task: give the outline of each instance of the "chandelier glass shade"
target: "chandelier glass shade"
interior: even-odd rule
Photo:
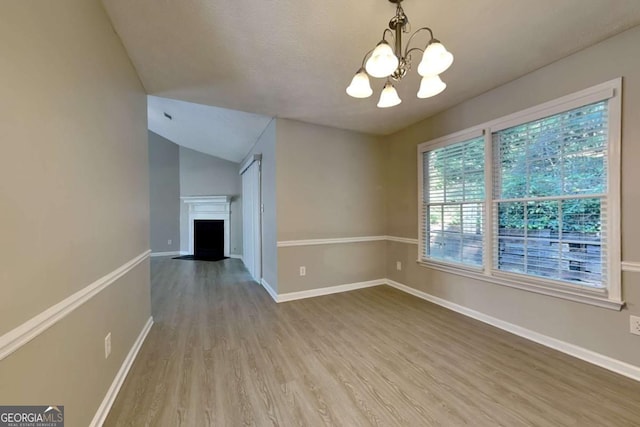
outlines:
[[[417,94],[417,98],[426,98],[434,96],[440,93],[446,88],[446,84],[438,77],[452,65],[454,57],[444,46],[440,41],[434,38],[432,29],[425,27],[420,28],[411,35],[403,48],[402,35],[411,31],[409,21],[401,6],[402,0],[388,0],[397,5],[395,16],[389,21],[389,28],[384,30],[382,39],[375,48],[365,54],[361,67],[356,73],[346,91],[348,95],[357,98],[366,98],[374,94],[370,84],[369,77],[380,78],[387,78],[384,86],[377,107],[386,108],[400,104],[401,100],[392,82],[397,82],[404,78],[411,67],[412,61],[412,54],[421,53],[422,57],[417,69],[418,74],[423,77]],[[430,37],[424,48],[418,46],[410,47],[415,36],[425,31],[429,33]]]
[[[369,79],[366,72],[364,68],[361,68],[356,74],[353,78],[351,83],[347,89],[347,94],[355,98],[366,98],[372,95],[373,91],[370,85]]]
[[[449,52],[446,49],[440,42],[433,42],[428,45],[425,50],[421,61],[418,67],[418,73],[422,76],[435,76],[440,74],[449,68],[453,62],[453,55]]]
[[[372,76],[378,78],[383,78],[391,75],[397,68],[399,64],[399,60],[396,56],[391,47],[384,39],[375,48],[366,62],[365,68],[367,73]]]
[[[426,76],[422,78],[419,90],[417,94],[417,98],[427,98],[435,96],[442,92],[446,87],[446,83],[443,82],[438,75],[433,75],[431,76]]]
[[[386,108],[396,106],[402,102],[398,95],[397,91],[391,82],[388,79],[381,93],[379,101],[377,105],[380,108]]]

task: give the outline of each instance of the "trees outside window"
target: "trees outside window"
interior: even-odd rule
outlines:
[[[425,265],[454,272],[461,271],[502,284],[614,307],[621,303],[619,198],[620,192],[620,78],[455,134],[422,144],[418,148],[421,217],[420,221],[419,258]],[[584,293],[585,298],[575,298],[576,293]]]

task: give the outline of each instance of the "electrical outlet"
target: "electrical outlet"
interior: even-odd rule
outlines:
[[[304,266],[300,266],[299,271],[300,276],[306,276],[306,267]]]
[[[109,356],[111,352],[111,332],[109,332],[106,336],[104,341],[105,343],[105,358],[106,360]]]
[[[402,269],[402,265],[401,261],[397,261],[396,264],[396,269],[399,271],[403,270]]]
[[[638,335],[640,335],[640,317],[638,316],[630,316],[630,333]]]
[[[170,238],[168,241],[168,245],[171,245],[172,244],[172,240]]]

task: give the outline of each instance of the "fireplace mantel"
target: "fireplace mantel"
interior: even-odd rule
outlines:
[[[194,220],[224,220],[224,255],[229,257],[230,237],[230,229],[229,225],[230,215],[230,208],[231,196],[226,195],[224,196],[186,196],[180,198],[188,207],[189,241],[189,254],[194,255]]]
[[[232,196],[185,196],[180,198],[184,203],[191,204],[226,204],[228,208]]]

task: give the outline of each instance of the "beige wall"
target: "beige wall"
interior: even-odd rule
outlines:
[[[302,246],[298,247],[282,247],[278,249],[279,265],[279,293],[284,294],[291,292],[305,291],[322,288],[382,279],[386,276],[385,264],[386,244],[385,240],[368,242]],[[299,271],[299,266],[306,266],[306,276],[300,278]]]
[[[291,240],[380,235],[385,233],[385,193],[384,188],[385,144],[374,136],[291,120],[278,119],[277,138],[278,170],[277,174],[278,196],[278,240]]]
[[[262,275],[264,279],[274,291],[278,292],[278,271],[279,265],[277,247],[277,211],[276,164],[277,160],[276,151],[276,136],[277,122],[274,118],[264,131],[246,157],[247,159],[255,154],[262,154],[261,169],[261,193],[263,209],[262,218]]]
[[[33,340],[0,362],[0,400],[1,404],[30,405],[48,405],[54,402],[65,406],[66,426],[88,426],[111,383],[150,314],[149,297],[149,264],[147,260]],[[104,338],[108,332],[112,332],[112,353],[108,360],[104,358]]]
[[[183,147],[179,147],[179,154],[180,196],[213,196],[228,195],[232,196],[230,208],[230,240],[229,244],[230,254],[242,254],[242,229],[241,178],[239,174],[240,164],[206,154]],[[180,246],[182,251],[189,252],[188,217],[188,205],[180,202]]]
[[[149,178],[150,196],[150,247],[153,252],[176,252],[180,250],[180,207],[179,148],[176,144],[153,132],[149,131]]]
[[[60,0],[55,2],[13,1],[0,3],[0,56],[0,120],[2,131],[0,163],[0,218],[2,241],[0,248],[0,336],[149,249],[149,203],[146,114],[146,96],[133,68],[99,1],[95,0]],[[0,403],[47,404],[54,402],[65,405],[68,425],[88,425],[123,360],[150,314],[148,266],[145,262],[48,330],[0,362]],[[104,360],[103,343],[107,331],[112,332],[114,349],[110,359]]]
[[[379,138],[354,132],[289,120],[277,119],[277,162],[278,241],[386,235],[384,176],[386,146]],[[279,293],[307,290],[383,278],[385,247],[383,242],[296,247],[282,247],[278,249]],[[308,271],[305,277],[299,277],[299,266],[305,266]]]
[[[622,249],[624,261],[640,262],[640,224],[634,218],[640,205],[640,169],[635,165],[640,157],[640,122],[636,119],[640,106],[640,57],[637,53],[640,45],[640,26],[561,60],[410,127],[388,138],[387,189],[388,235],[417,238],[417,183],[416,146],[420,143],[536,105],[617,77],[623,76],[622,205]],[[640,366],[640,338],[629,333],[629,313],[640,314],[640,290],[637,273],[623,273],[623,297],[627,303],[627,308],[618,312],[473,280],[416,266],[417,246],[388,242],[387,273],[388,277],[436,296],[552,337]],[[394,267],[397,260],[403,261],[405,269],[398,273]]]

